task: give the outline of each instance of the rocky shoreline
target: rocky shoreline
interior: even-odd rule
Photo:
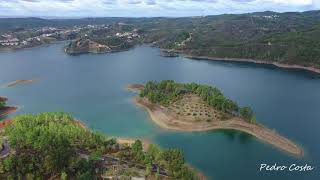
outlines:
[[[0,108],[0,118],[3,118],[7,116],[12,113],[16,112],[18,109],[18,107],[10,106],[4,106]],[[8,99],[4,97],[0,97],[0,101],[2,102],[6,102]]]

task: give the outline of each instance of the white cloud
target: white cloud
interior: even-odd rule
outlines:
[[[316,9],[320,9],[320,0],[0,0],[0,16],[80,16],[185,16],[202,15],[228,13],[240,13],[271,10],[272,11],[300,11]]]
[[[313,1],[311,0],[270,0],[276,3],[286,4],[293,5],[312,5]]]

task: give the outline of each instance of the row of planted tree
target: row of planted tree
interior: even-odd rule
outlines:
[[[166,106],[182,97],[185,94],[191,93],[199,96],[210,106],[216,109],[224,112],[229,113],[235,116],[239,116],[243,118],[249,122],[254,123],[256,120],[253,112],[250,107],[240,107],[233,101],[224,96],[222,92],[218,88],[211,86],[207,85],[203,85],[195,83],[177,83],[172,80],[163,80],[159,82],[149,81],[147,82],[144,89],[140,93],[140,97],[146,97],[153,103],[158,103],[162,105]]]

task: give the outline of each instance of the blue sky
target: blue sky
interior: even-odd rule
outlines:
[[[0,16],[15,16],[60,17],[99,17],[103,16],[132,17],[172,16],[174,17],[185,16],[192,16],[213,15],[227,13],[243,13],[269,10],[278,12],[315,10],[320,9],[320,0],[0,0]]]

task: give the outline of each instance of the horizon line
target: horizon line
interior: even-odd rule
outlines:
[[[80,19],[99,18],[130,18],[134,19],[141,18],[180,18],[203,17],[212,16],[231,15],[242,15],[258,13],[267,13],[267,12],[279,14],[292,13],[302,13],[311,12],[320,11],[320,9],[318,10],[296,11],[286,11],[282,12],[269,10],[264,11],[260,11],[241,13],[223,13],[219,14],[203,15],[199,15],[191,16],[193,15],[187,16],[23,16],[17,15],[19,16],[12,16],[0,15],[0,19],[7,19],[22,18],[20,19],[29,18],[48,19],[48,20],[53,19]]]

